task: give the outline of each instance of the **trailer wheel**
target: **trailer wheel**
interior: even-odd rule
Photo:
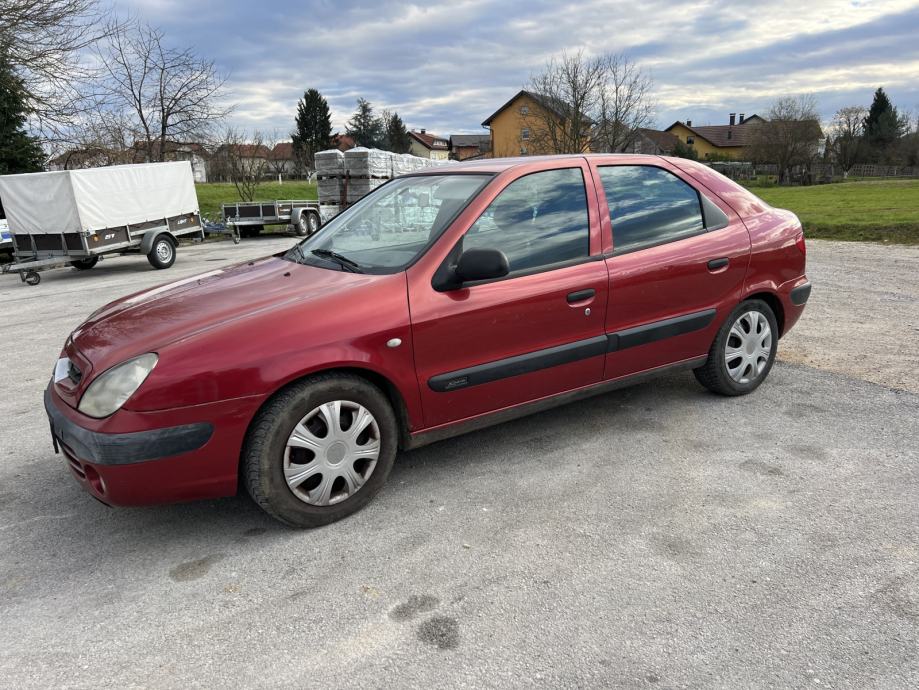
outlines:
[[[240,229],[240,233],[241,237],[246,238],[251,238],[259,236],[264,229],[264,225],[251,225],[247,226],[242,226]]]
[[[176,257],[176,248],[171,238],[167,236],[160,236],[155,240],[151,249],[147,256],[149,262],[155,269],[165,269],[172,266]]]
[[[319,215],[313,212],[304,212],[301,213],[296,226],[296,235],[302,237],[311,235],[318,231],[321,225]]]
[[[30,270],[25,273],[24,280],[28,285],[33,286],[37,285],[41,282],[41,277],[38,271]]]
[[[99,261],[99,256],[92,256],[84,259],[76,260],[70,262],[71,266],[80,271],[92,269]]]

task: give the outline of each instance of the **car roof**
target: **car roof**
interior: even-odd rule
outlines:
[[[606,160],[619,158],[633,160],[639,159],[654,160],[660,160],[660,156],[637,154],[612,154],[593,153],[589,154],[571,154],[501,158],[479,159],[468,161],[455,162],[450,165],[416,171],[411,174],[416,175],[435,175],[462,172],[500,173],[517,166],[527,165],[544,161],[559,161],[564,160],[579,161],[583,159],[601,159]]]

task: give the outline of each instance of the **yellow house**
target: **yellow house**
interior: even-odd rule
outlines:
[[[492,157],[512,157],[526,155],[536,155],[556,153],[547,149],[545,137],[540,135],[547,117],[552,117],[561,122],[564,116],[557,112],[563,108],[554,109],[544,105],[545,99],[525,90],[521,90],[481,124],[491,131]],[[584,143],[584,151],[588,150],[589,136],[585,132]]]
[[[428,133],[424,128],[419,131],[409,131],[410,148],[409,153],[416,156],[436,160],[448,160],[450,149],[450,140]]]
[[[691,119],[684,122],[677,121],[664,131],[676,136],[680,141],[694,148],[701,159],[743,159],[746,155],[746,147],[752,143],[756,123],[765,122],[759,115],[753,115],[748,118],[740,114],[739,122],[733,112],[729,117],[729,125],[693,126]]]

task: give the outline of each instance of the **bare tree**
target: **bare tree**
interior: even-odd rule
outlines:
[[[851,106],[842,108],[835,113],[831,129],[832,149],[836,162],[842,167],[845,178],[853,166],[864,159],[867,149],[864,133],[864,122],[867,115],[867,109],[861,106]]]
[[[550,59],[541,72],[531,77],[527,90],[536,102],[535,107],[520,112],[527,131],[521,141],[521,147],[526,146],[530,153],[554,154],[581,153],[589,149],[590,131],[599,108],[601,88],[605,77],[605,63],[603,58],[586,56],[583,50],[573,54],[565,53],[557,58]]]
[[[533,153],[580,153],[590,149],[602,151],[623,151],[637,138],[637,129],[649,126],[653,120],[654,106],[651,93],[652,83],[651,78],[625,55],[609,54],[589,56],[580,51],[551,59],[540,73],[531,78],[527,90],[538,105],[523,116]]]
[[[286,175],[290,172],[289,165],[293,159],[284,156],[285,150],[289,148],[283,145],[288,142],[282,141],[279,134],[276,130],[270,137],[265,137],[263,142],[269,152],[269,155],[266,166],[268,172],[276,179],[280,176]],[[293,146],[291,143],[289,149],[293,156]]]
[[[92,85],[95,69],[84,60],[85,51],[106,35],[117,23],[106,24],[102,19],[103,11],[97,0],[0,0],[0,50],[4,51],[19,76],[23,79],[32,126],[46,139],[59,138],[80,114],[92,108]]]
[[[129,113],[147,161],[163,161],[167,158],[169,141],[186,141],[208,138],[228,112],[219,102],[225,79],[217,70],[212,60],[203,59],[190,49],[175,49],[167,46],[162,31],[149,25],[134,22],[121,26],[111,26],[110,38],[97,49],[105,74],[102,86],[104,107],[118,112]]]
[[[623,152],[631,146],[639,135],[637,130],[648,127],[653,123],[655,106],[651,94],[653,84],[651,78],[624,55],[610,55],[605,57],[605,78],[600,90],[597,123],[592,137],[594,150],[606,152]]]
[[[265,145],[265,140],[261,133],[257,132],[248,140],[237,130],[229,128],[226,132],[212,159],[213,171],[216,175],[232,182],[235,186],[241,200],[252,201],[268,169],[270,151]]]
[[[819,145],[823,138],[822,131],[819,124],[815,99],[811,96],[789,97],[780,99],[769,109],[767,122],[751,124],[755,127],[749,152],[754,161],[777,164],[779,172],[779,183],[787,182],[794,166],[803,166],[806,170],[817,156]]]

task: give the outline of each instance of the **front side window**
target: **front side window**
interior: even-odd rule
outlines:
[[[536,269],[589,256],[589,222],[583,173],[579,167],[532,173],[509,184],[490,205],[464,236],[462,249],[479,248],[499,249],[506,255],[511,273]]]
[[[598,168],[609,208],[613,234],[613,248],[617,253],[676,240],[702,232],[704,225],[700,198],[696,190],[669,172],[657,167],[624,165],[620,166],[605,166]]]
[[[318,232],[295,246],[284,256],[288,259],[321,267],[372,273],[388,273],[406,267],[441,235],[444,229],[493,177],[485,174],[444,174],[401,177],[389,182],[334,218]]]

